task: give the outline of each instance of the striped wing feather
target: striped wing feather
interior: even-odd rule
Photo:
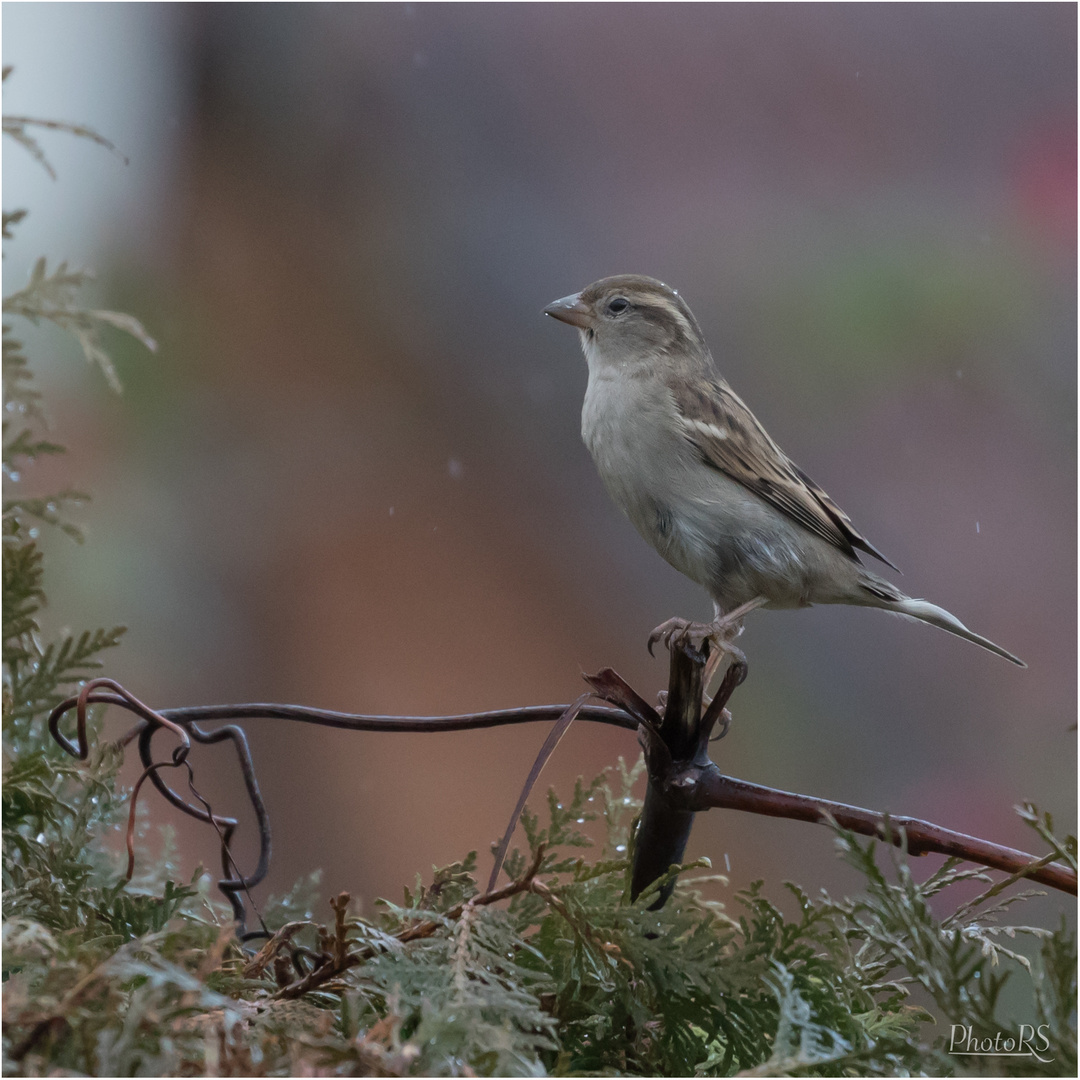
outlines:
[[[687,381],[673,382],[669,386],[684,422],[686,436],[697,448],[704,462],[724,473],[857,561],[856,548],[868,553],[893,568],[897,568],[857,531],[848,517],[821,488],[785,455],[738,396],[721,380],[694,386]]]

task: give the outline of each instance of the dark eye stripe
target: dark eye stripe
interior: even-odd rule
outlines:
[[[667,307],[658,305],[644,304],[637,304],[636,309],[638,315],[647,320],[665,328],[676,337],[682,339],[686,337],[686,327],[683,321]]]

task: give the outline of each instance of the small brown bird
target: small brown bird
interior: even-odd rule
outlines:
[[[780,609],[832,603],[874,607],[926,622],[973,642],[1022,667],[1022,660],[966,627],[950,613],[926,601],[909,597],[861,564],[859,551],[894,566],[855,529],[847,515],[782,451],[719,374],[693,314],[678,293],[654,278],[621,274],[599,280],[581,292],[549,304],[544,313],[578,328],[590,375],[582,413],[582,435],[610,495],[642,535],[671,565],[704,588],[715,603],[715,621],[706,625],[673,618],[656,629],[649,640],[670,643],[673,634],[728,647],[745,614],[758,607]]]

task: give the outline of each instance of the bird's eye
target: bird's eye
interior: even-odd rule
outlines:
[[[609,302],[608,307],[608,311],[614,315],[618,315],[631,306],[625,298],[620,297],[616,297]]]

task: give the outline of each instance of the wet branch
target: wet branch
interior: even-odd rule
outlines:
[[[707,755],[713,725],[731,721],[725,705],[746,676],[746,660],[739,654],[732,659],[714,699],[709,703],[702,693],[709,648],[707,642],[699,652],[686,644],[672,648],[668,699],[662,715],[650,706],[614,672],[607,669],[587,679],[600,696],[639,719],[638,735],[645,754],[649,780],[635,854],[633,889],[635,895],[680,861],[695,813],[711,809],[736,809],[756,814],[839,826],[861,835],[875,837],[907,850],[909,855],[942,854],[1015,875],[1075,895],[1077,891],[1077,871],[1056,861],[1057,852],[1042,858],[916,818],[890,815],[810,796],[782,791],[723,775]],[[656,902],[661,906],[674,884]]]
[[[1058,851],[1042,858],[912,817],[898,817],[805,795],[781,791],[723,775],[707,752],[716,725],[724,735],[731,718],[725,705],[746,676],[746,660],[736,651],[713,700],[704,695],[710,650],[707,642],[699,652],[686,644],[672,648],[668,691],[660,712],[609,668],[586,678],[594,695],[608,704],[548,705],[435,717],[352,714],[273,703],[152,709],[111,679],[94,679],[52,711],[47,726],[60,746],[80,761],[88,757],[87,710],[93,704],[115,705],[139,716],[139,723],[120,740],[121,746],[137,740],[144,771],[138,786],[147,778],[173,807],[214,828],[220,838],[223,876],[217,885],[233,906],[240,940],[271,936],[268,931],[246,933],[244,899],[268,872],[271,854],[270,824],[243,729],[231,723],[206,732],[199,724],[234,720],[280,719],[359,731],[445,732],[562,719],[559,737],[573,718],[636,731],[646,756],[648,783],[632,868],[632,893],[636,896],[681,860],[696,812],[720,808],[818,823],[835,823],[857,834],[878,837],[917,856],[936,851],[1077,895],[1076,867],[1063,865]],[[236,752],[247,800],[255,815],[260,839],[258,865],[249,875],[240,873],[230,851],[237,820],[217,814],[195,788],[187,759],[192,740],[202,743],[232,742]],[[185,765],[193,803],[167,784],[165,770]],[[474,903],[490,903],[526,888],[521,879],[499,889],[490,888]],[[154,756],[153,738],[164,731],[177,741],[166,758]],[[75,742],[59,730],[69,711],[76,711]],[[322,963],[294,986],[322,971],[319,984],[333,977],[333,967]],[[266,964],[289,942],[280,938],[264,951]],[[656,905],[664,903],[674,886],[673,880],[659,893]],[[306,986],[288,993],[296,997],[310,987]],[[546,759],[542,753],[533,774]]]

